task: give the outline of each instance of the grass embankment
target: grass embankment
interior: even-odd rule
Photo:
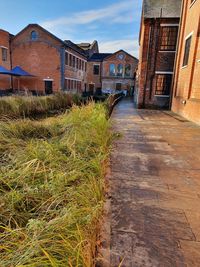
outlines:
[[[5,117],[14,118],[34,117],[34,116],[47,114],[47,115],[52,111],[57,111],[68,108],[72,107],[73,104],[80,104],[80,97],[77,95],[62,93],[57,93],[57,94],[46,96],[27,96],[29,97],[23,96],[16,96],[4,97],[0,98],[0,117],[1,119]]]
[[[104,199],[104,178],[111,135],[109,122],[106,118],[107,112],[103,105],[92,103],[84,107],[75,107],[67,114],[39,121],[23,120],[4,122],[0,124],[0,267],[23,266],[29,267],[64,266],[94,266],[94,261],[98,230]]]

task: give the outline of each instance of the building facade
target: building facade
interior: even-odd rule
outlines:
[[[191,120],[200,124],[200,0],[183,0],[182,11],[182,15],[180,27],[179,42],[175,70],[173,91],[172,106],[172,110],[177,113]]]
[[[2,51],[2,57],[0,62],[0,66],[10,70],[14,67],[18,66],[30,74],[31,76],[12,77],[3,75],[0,75],[0,89],[5,89],[12,88],[15,92],[16,90],[25,91],[29,91],[35,94],[49,94],[60,91],[69,91],[75,93],[80,93],[88,91],[95,93],[97,89],[124,89],[129,90],[134,84],[134,75],[138,60],[122,50],[112,54],[103,54],[99,52],[98,42],[94,40],[93,44],[85,43],[76,44],[69,40],[63,41],[37,24],[30,24],[16,35],[12,36],[8,33],[4,31],[0,31],[0,47]]]
[[[167,0],[169,1],[161,0],[143,0],[143,6],[139,42],[140,46],[139,63],[137,74],[137,85],[134,96],[134,100],[139,108],[146,108],[150,107],[157,108],[169,108],[170,102],[171,91],[174,69],[174,63],[176,54],[178,34],[181,6],[181,0]]]
[[[88,84],[90,91],[98,90],[98,88],[102,88],[104,90],[112,90],[110,91],[119,90],[125,90],[129,93],[134,86],[135,82],[135,73],[138,63],[138,59],[132,56],[126,52],[121,50],[111,54],[101,53],[95,54],[89,59],[88,66],[88,71],[87,76]]]
[[[0,29],[0,66],[5,67],[3,68],[9,69],[11,68],[10,51],[10,35],[9,33],[5,31]],[[11,87],[11,80],[10,76],[6,75],[4,75],[0,74],[0,90],[6,89],[10,89]]]

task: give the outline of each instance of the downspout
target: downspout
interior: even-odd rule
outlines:
[[[158,23],[158,28],[156,32],[156,38],[155,49],[155,53],[153,65],[153,74],[151,75],[150,86],[150,90],[149,99],[153,98],[152,97],[152,93],[153,81],[155,76],[156,66],[157,60],[157,56],[159,48],[160,38],[160,19],[162,19],[162,14],[163,12],[161,7],[160,17]],[[157,26],[156,19],[155,21],[155,25]]]
[[[10,61],[10,65],[11,71],[13,67],[12,60],[12,53],[11,40],[11,36],[9,36],[9,47]],[[13,77],[11,74],[11,88],[13,93],[13,88],[14,90],[13,85],[14,87],[13,82]]]
[[[61,74],[60,72],[61,76],[60,84],[61,86],[61,90],[64,91],[65,77],[65,47],[61,47],[60,54],[60,58],[61,68],[60,67]]]
[[[147,64],[146,73],[145,82],[144,89],[143,100],[142,107],[145,108],[146,92],[147,83],[148,77],[148,73],[150,62],[150,54],[149,56],[150,49],[152,42],[152,26],[153,24],[151,19],[151,22],[149,34],[149,40],[147,54]]]

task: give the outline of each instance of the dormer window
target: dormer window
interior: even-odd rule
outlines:
[[[31,39],[32,41],[36,41],[38,38],[38,33],[36,31],[32,31],[31,34]]]

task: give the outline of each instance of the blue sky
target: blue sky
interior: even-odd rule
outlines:
[[[1,12],[0,21],[0,28],[7,30],[11,33],[15,34],[25,27],[28,23],[37,23],[44,27],[55,35],[64,40],[69,39],[76,43],[83,42],[91,42],[94,40],[99,40],[100,52],[114,52],[120,49],[123,49],[132,54],[138,57],[138,38],[140,22],[142,0],[103,0],[99,1],[95,0],[29,0],[0,0],[0,7]]]

